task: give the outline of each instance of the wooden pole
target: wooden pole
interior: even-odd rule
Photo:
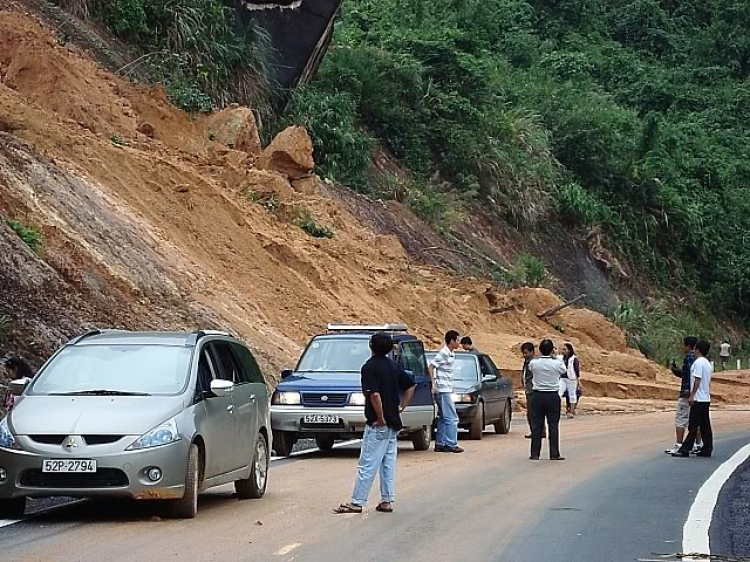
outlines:
[[[577,302],[586,297],[586,294],[582,294],[575,298],[560,305],[554,307],[543,312],[538,314],[537,317],[545,319],[555,314]]]

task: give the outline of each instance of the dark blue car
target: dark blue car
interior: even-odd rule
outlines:
[[[314,438],[320,450],[330,450],[336,441],[362,437],[366,422],[364,411],[365,398],[361,386],[361,367],[370,358],[369,339],[376,331],[390,333],[395,343],[391,357],[398,362],[414,380],[417,385],[412,403],[402,414],[404,425],[403,434],[411,439],[416,450],[425,450],[429,448],[435,412],[423,344],[417,337],[408,333],[405,325],[354,326],[329,324],[328,333],[316,336],[310,341],[294,370],[285,370],[272,398],[271,421],[274,438],[273,448],[278,455],[288,456],[299,438]]]

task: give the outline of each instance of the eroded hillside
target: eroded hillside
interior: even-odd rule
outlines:
[[[626,346],[624,334],[599,314],[583,309],[568,309],[544,322],[536,314],[560,302],[550,291],[525,289],[497,295],[489,282],[457,276],[413,262],[395,236],[382,236],[359,222],[335,196],[336,190],[312,176],[296,180],[311,169],[311,148],[304,130],[287,131],[262,153],[251,112],[236,106],[214,115],[190,116],[170,105],[164,91],[135,85],[109,73],[73,46],[59,44],[54,32],[29,15],[11,10],[0,12],[0,216],[36,226],[44,236],[44,250],[38,256],[4,225],[0,229],[0,312],[11,319],[2,351],[22,350],[39,361],[65,339],[89,327],[162,328],[225,327],[242,336],[258,351],[270,375],[293,362],[306,340],[330,321],[367,322],[401,320],[435,346],[444,330],[453,327],[470,334],[507,369],[517,369],[519,343],[547,335],[575,343],[583,360],[587,394],[620,398],[674,398],[675,383],[673,376]],[[307,220],[336,233],[332,238],[314,238],[298,225]],[[718,399],[732,401],[745,394],[718,380]],[[505,307],[505,313],[489,314],[490,305]]]

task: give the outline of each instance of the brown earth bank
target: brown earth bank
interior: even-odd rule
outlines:
[[[4,223],[0,230],[0,315],[11,320],[0,334],[0,353],[21,351],[38,364],[64,340],[92,326],[136,329],[218,327],[229,329],[250,343],[271,377],[293,362],[309,336],[321,331],[327,322],[405,322],[434,349],[444,331],[452,327],[469,334],[507,370],[518,370],[520,343],[546,336],[575,344],[583,365],[587,396],[608,398],[673,399],[678,381],[668,372],[627,347],[624,334],[596,311],[569,308],[545,321],[536,315],[562,302],[550,290],[524,288],[499,294],[489,282],[418,263],[404,243],[409,228],[426,243],[436,235],[396,202],[384,206],[323,182],[312,174],[312,148],[304,129],[286,130],[263,151],[251,110],[235,106],[211,115],[189,115],[170,105],[164,90],[135,85],[104,70],[84,52],[70,44],[60,44],[53,31],[31,15],[15,9],[0,10],[0,215],[36,227],[44,236],[44,249],[37,256]],[[748,380],[716,381],[717,401],[740,402],[750,397]],[[310,220],[335,232],[332,238],[313,238],[297,225]],[[504,312],[490,315],[489,307],[503,308]]]

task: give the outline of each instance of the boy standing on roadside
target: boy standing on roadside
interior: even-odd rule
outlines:
[[[414,393],[415,383],[398,364],[387,356],[393,348],[393,339],[385,333],[376,333],[371,337],[370,344],[372,356],[361,368],[361,378],[362,390],[366,397],[365,414],[367,422],[362,440],[354,490],[351,501],[336,508],[334,512],[338,514],[349,513],[361,513],[366,503],[376,474],[380,472],[381,501],[375,509],[380,512],[393,512],[396,461],[397,455],[397,436],[403,425],[399,414],[410,404]]]
[[[683,339],[683,350],[684,356],[681,369],[673,361],[671,370],[675,376],[681,378],[681,386],[677,404],[675,417],[676,433],[676,440],[673,448],[664,451],[668,454],[676,453],[683,444],[685,432],[689,424],[689,418],[690,406],[688,401],[691,387],[691,371],[695,358],[694,350],[697,343],[697,338],[690,336]]]
[[[701,457],[711,457],[713,449],[713,437],[710,419],[710,383],[713,372],[713,368],[707,357],[711,345],[706,341],[700,341],[696,344],[695,353],[696,358],[691,370],[691,387],[688,399],[690,407],[688,435],[679,450],[671,455],[675,457],[687,458],[695,442],[699,429],[703,440],[703,446],[696,456]]]
[[[465,450],[458,446],[457,438],[458,424],[458,417],[452,397],[453,389],[453,374],[452,370],[455,357],[454,351],[459,347],[459,332],[450,329],[445,335],[445,345],[429,365],[428,369],[432,382],[432,388],[438,408],[438,415],[436,437],[435,452],[461,453]]]

